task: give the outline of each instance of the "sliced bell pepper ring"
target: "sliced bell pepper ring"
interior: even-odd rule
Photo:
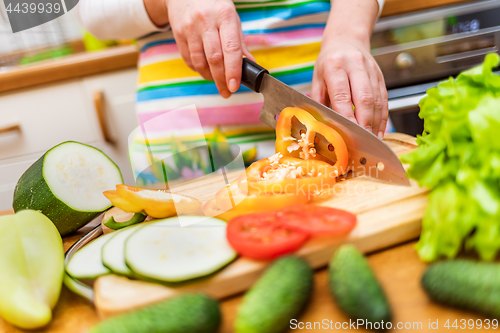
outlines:
[[[318,121],[309,113],[303,109],[290,107],[284,109],[280,114],[277,122],[276,131],[276,142],[275,146],[276,152],[286,156],[308,159],[323,159],[320,155],[316,153],[314,146],[316,143],[316,134],[323,136],[330,144],[331,150],[334,151],[337,159],[334,165],[337,169],[340,175],[346,172],[348,161],[348,151],[345,143],[343,139],[337,131],[331,127],[323,123]],[[292,137],[292,122],[294,117],[306,128],[305,132],[301,133],[302,139],[297,140]]]
[[[238,180],[245,178],[241,176],[227,187],[221,189],[216,193],[215,198],[206,203],[203,207],[205,215],[210,216],[215,216],[227,221],[235,217],[252,212],[262,212],[271,211],[294,205],[300,205],[308,202],[309,198],[308,193],[298,193],[297,195],[279,194],[266,194],[260,195],[250,194],[246,194],[239,189]]]
[[[251,194],[276,194],[299,195],[304,193],[310,195],[325,188],[334,186],[336,182],[336,178],[340,175],[337,168],[324,161],[316,160],[305,160],[292,157],[284,157],[279,153],[269,158],[255,162],[247,168],[246,179],[238,178],[238,184],[240,189],[243,193],[247,192]]]
[[[307,193],[289,194],[264,194],[260,195],[252,194],[245,194],[240,189],[237,182],[233,182],[231,185],[218,191],[215,197],[215,200],[218,208],[226,210],[236,208],[247,212],[252,211],[257,212],[274,210],[306,202],[308,201],[308,197]]]
[[[127,212],[136,213],[144,212],[148,215],[155,218],[164,218],[177,215],[196,214],[201,213],[202,203],[197,199],[187,196],[173,193],[163,190],[154,190],[142,189],[130,186],[120,184],[116,186],[116,190],[106,191],[103,193],[115,206]]]

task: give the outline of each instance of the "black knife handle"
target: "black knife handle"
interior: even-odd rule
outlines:
[[[243,85],[256,92],[260,92],[260,88],[264,75],[270,73],[266,69],[260,66],[247,58],[243,58],[242,73],[242,77],[241,81]]]

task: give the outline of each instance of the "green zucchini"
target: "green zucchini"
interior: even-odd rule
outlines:
[[[128,237],[125,243],[125,257],[126,265],[130,268],[134,275],[162,282],[180,282],[209,275],[221,269],[234,260],[237,254],[228,243],[226,236],[227,223],[219,219],[202,216],[180,216],[159,220],[143,225]]]
[[[124,182],[119,169],[113,161],[98,149],[81,143],[69,141],[60,144],[50,149],[32,165],[26,170],[19,180],[15,188],[13,202],[13,207],[16,212],[27,209],[40,211],[52,221],[62,236],[66,235],[78,229],[88,223],[111,206],[111,202],[101,193],[104,191],[114,189],[116,185]]]
[[[128,267],[125,262],[125,253],[124,255],[125,244],[128,237],[138,230],[138,228],[142,227],[146,224],[142,224],[124,228],[112,233],[111,239],[103,246],[102,251],[102,261],[105,266],[110,269],[113,273],[125,276],[133,277],[132,271]]]
[[[72,277],[76,279],[94,279],[100,276],[112,273],[109,269],[103,265],[102,258],[102,250],[104,246],[114,235],[114,233],[108,233],[110,234],[103,235],[97,238],[86,245],[75,253],[68,262],[66,268],[66,272]]]

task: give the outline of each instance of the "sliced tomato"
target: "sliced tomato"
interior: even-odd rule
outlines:
[[[227,232],[227,238],[232,247],[242,256],[254,259],[272,259],[285,254],[293,252],[302,246],[308,238],[307,234],[297,230],[293,230],[283,225],[278,221],[274,212],[267,212],[265,213],[256,213],[240,216],[233,219],[228,223]]]
[[[327,235],[332,236],[345,234],[353,230],[356,225],[357,220],[356,215],[343,210],[327,207],[306,204],[287,207],[276,212],[276,219],[282,224],[291,229],[316,236]]]

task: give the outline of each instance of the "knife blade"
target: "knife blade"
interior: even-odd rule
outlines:
[[[271,127],[276,128],[277,118],[282,110],[287,107],[296,107],[304,109],[313,115],[317,120],[327,124],[339,132],[346,144],[349,152],[348,170],[352,170],[357,175],[361,175],[398,185],[410,186],[406,173],[397,156],[385,143],[372,133],[338,113],[288,86],[270,75],[267,70],[244,57],[243,61],[242,84],[254,91],[260,93],[265,97],[259,119]],[[335,154],[328,149],[329,144],[323,136],[319,135],[318,142],[315,146],[317,153],[333,161],[337,160]],[[300,138],[300,124],[294,124],[292,132],[293,136]]]

